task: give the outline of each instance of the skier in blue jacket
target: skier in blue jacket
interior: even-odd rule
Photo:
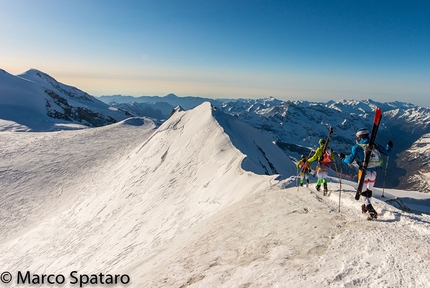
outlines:
[[[372,196],[372,190],[374,185],[376,181],[377,174],[376,170],[382,166],[382,158],[379,152],[380,152],[386,155],[389,154],[393,146],[392,141],[389,141],[385,147],[382,146],[375,143],[372,152],[370,161],[369,161],[364,180],[363,191],[365,187],[367,189],[360,194],[363,196],[364,203],[362,206],[362,214],[369,212],[370,218],[377,218],[378,214],[373,207],[370,200]],[[342,163],[351,164],[355,159],[360,167],[363,163],[365,158],[365,153],[364,151],[369,143],[370,139],[368,130],[361,128],[356,134],[357,139],[356,144],[351,148],[351,153],[347,158],[342,152],[338,156],[342,159]]]

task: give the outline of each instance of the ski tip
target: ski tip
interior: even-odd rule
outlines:
[[[377,121],[378,123],[381,118],[382,114],[382,109],[379,107],[377,107],[375,111],[375,115],[374,120],[375,124]]]

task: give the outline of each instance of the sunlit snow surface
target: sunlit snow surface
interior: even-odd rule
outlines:
[[[311,187],[297,189],[294,163],[269,141],[250,128],[214,110],[206,103],[190,111],[176,113],[158,128],[148,119],[132,119],[106,127],[52,132],[0,132],[0,256],[0,271],[10,271],[14,277],[18,271],[30,271],[37,274],[104,273],[129,275],[131,281],[128,287],[427,287],[430,282],[430,200],[426,194],[390,190],[374,189],[373,203],[379,214],[378,221],[367,221],[360,208],[362,201],[354,201],[355,183],[342,180],[341,196],[339,178],[331,178],[329,184],[331,195],[325,198],[313,188],[316,178],[311,178]],[[6,287],[24,287],[13,281]],[[67,282],[60,287],[78,287]],[[277,174],[266,173],[276,170]]]

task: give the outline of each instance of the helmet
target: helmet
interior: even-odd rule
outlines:
[[[369,135],[368,129],[367,131],[365,128],[362,128],[358,130],[356,134],[356,137],[359,138],[367,138]]]
[[[301,156],[302,159],[305,159],[306,157],[303,153]]]
[[[326,141],[325,139],[320,139],[318,143],[320,144],[318,145],[323,145],[327,142]]]

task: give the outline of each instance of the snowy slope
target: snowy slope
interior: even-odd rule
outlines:
[[[5,209],[0,209],[2,240],[8,239],[8,235],[16,234],[24,227],[31,227],[47,214],[56,209],[62,208],[86,193],[87,186],[91,186],[93,182],[105,174],[118,160],[124,156],[125,151],[133,149],[141,142],[141,137],[146,137],[154,131],[155,125],[147,119],[131,118],[119,123],[96,129],[86,129],[75,131],[69,131],[30,133],[1,132],[0,177],[0,201]]]
[[[57,92],[61,92],[68,95],[71,98],[78,100],[83,100],[92,103],[97,103],[98,100],[86,93],[74,87],[60,83],[52,77],[45,73],[36,69],[31,69],[17,76],[21,78],[26,79],[39,85],[43,87],[49,87],[56,90]]]
[[[86,171],[75,176],[84,181],[74,180],[72,172],[89,166],[84,163],[79,164],[74,161],[68,161],[69,157],[55,161],[50,157],[29,170],[22,167],[31,162],[22,160],[19,171],[5,167],[7,172],[1,182],[10,184],[2,189],[9,191],[3,195],[2,203],[13,211],[22,211],[22,214],[3,218],[8,220],[1,224],[11,239],[20,233],[17,228],[24,227],[24,231],[31,230],[25,237],[13,240],[6,250],[11,269],[21,269],[22,259],[13,260],[16,256],[49,259],[53,268],[56,264],[60,270],[65,264],[59,264],[60,258],[57,247],[71,252],[75,249],[85,250],[85,263],[79,264],[77,268],[94,267],[98,266],[98,258],[94,256],[99,251],[104,251],[107,263],[115,260],[129,242],[139,243],[139,251],[144,253],[168,241],[177,234],[221,209],[239,200],[260,187],[269,185],[250,172],[243,171],[240,166],[245,156],[233,147],[229,139],[211,115],[211,106],[207,103],[189,113],[177,112],[152,135],[132,152],[126,152],[123,159],[106,172],[106,163],[101,171]],[[48,161],[69,165],[65,170],[72,175],[70,181],[61,169],[51,169],[52,165],[43,165]],[[49,214],[34,229],[34,218],[40,218],[39,211]],[[33,168],[44,170],[43,177],[34,178]],[[135,254],[131,248],[124,256],[128,255],[126,262],[134,260]],[[100,242],[98,237],[106,237],[116,231],[111,241]],[[45,233],[50,227],[56,227],[54,234]],[[63,244],[66,239],[75,239],[76,243]],[[37,249],[33,246],[46,241],[46,245]],[[41,203],[49,203],[47,211],[41,207]],[[279,152],[290,165],[290,169],[293,165],[286,156]],[[28,239],[40,239],[32,244],[27,243]],[[31,187],[39,187],[39,191],[32,191]],[[63,211],[51,208],[62,206]],[[154,223],[147,225],[152,219],[158,219]],[[51,139],[51,134],[40,134]],[[72,257],[67,252],[63,259]],[[74,142],[72,133],[68,142]],[[16,240],[23,245],[15,246]],[[65,203],[61,201],[60,196],[65,198]],[[33,155],[38,155],[39,151],[34,151]],[[104,127],[108,131],[114,128]],[[56,133],[61,139],[62,133]],[[16,186],[16,182],[25,184]],[[16,247],[21,253],[10,247]]]
[[[37,131],[58,130],[66,128],[71,129],[87,127],[96,127],[114,123],[118,121],[123,120],[131,116],[130,114],[111,107],[99,100],[76,88],[58,82],[50,76],[36,69],[32,69],[18,76],[11,75],[5,71],[0,69],[0,131]]]
[[[430,147],[430,134],[426,134],[413,143],[410,149],[408,149],[402,152],[399,158],[404,160],[397,163],[400,168],[406,171],[402,179],[405,179],[400,183],[408,183],[403,187],[413,187],[419,191],[430,191],[430,151],[428,147]]]
[[[223,128],[224,132],[228,135],[233,145],[240,150],[243,154],[247,156],[242,163],[242,168],[245,170],[251,171],[257,174],[268,175],[279,174],[279,179],[287,177],[295,173],[295,167],[282,151],[265,137],[256,129],[242,121],[238,120],[237,118],[221,112],[215,108],[213,113],[216,120]]]
[[[20,78],[10,74],[5,71],[0,69],[0,119],[7,120],[10,122],[22,123],[22,127],[30,124],[29,118],[35,119],[34,122],[43,122],[48,120],[49,118],[46,114],[45,102],[46,104],[44,89],[33,82]],[[16,124],[18,128],[20,124]]]
[[[395,200],[396,191],[385,191],[385,198],[381,198],[381,189],[375,189],[374,205],[380,213],[380,221],[366,222],[359,209],[361,203],[353,200],[354,183],[343,181],[340,214],[339,207],[338,179],[332,179],[328,186],[332,189],[331,197],[323,197],[312,189],[295,189],[295,165],[285,156],[275,161],[272,157],[282,157],[277,147],[250,128],[206,103],[190,111],[179,111],[158,128],[147,119],[134,119],[100,128],[48,133],[2,133],[2,145],[0,182],[2,192],[0,196],[1,216],[0,267],[16,276],[17,271],[64,274],[67,282],[60,287],[80,287],[69,283],[69,273],[75,270],[81,274],[102,273],[130,275],[129,287],[426,287],[430,279],[429,200],[422,194],[405,193]],[[266,170],[269,162],[283,175],[264,175]],[[395,207],[412,209],[407,213]],[[23,287],[13,282],[8,287]]]

